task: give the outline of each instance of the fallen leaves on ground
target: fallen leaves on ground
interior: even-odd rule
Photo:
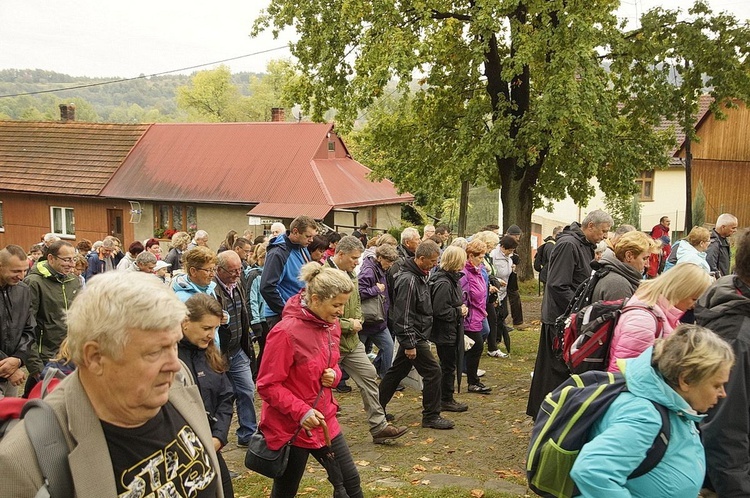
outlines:
[[[479,489],[472,489],[470,493],[471,497],[474,498],[483,498],[485,494],[483,490]]]

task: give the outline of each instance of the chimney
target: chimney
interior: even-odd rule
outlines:
[[[61,118],[61,122],[75,121],[75,106],[74,102],[69,104],[59,104]]]
[[[271,109],[272,116],[271,117],[271,122],[284,122],[285,120],[285,109],[283,108],[275,107]]]

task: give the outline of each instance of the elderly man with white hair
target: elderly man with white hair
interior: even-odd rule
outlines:
[[[79,498],[96,498],[104,496],[223,496],[212,435],[200,394],[178,358],[177,345],[182,336],[181,323],[186,315],[186,306],[156,278],[140,272],[108,272],[92,280],[72,305],[67,318],[69,351],[77,369],[47,397],[65,436],[68,454],[61,464],[69,465],[75,495]],[[45,483],[23,421],[0,442],[0,476],[5,496],[34,497]]]
[[[280,222],[275,222],[271,225],[270,232],[270,238],[272,238],[276,237],[281,234],[286,233],[286,228],[284,224]]]
[[[730,274],[730,267],[731,251],[729,242],[727,239],[737,231],[738,221],[734,215],[725,212],[718,217],[715,228],[711,232],[710,243],[706,251],[706,259],[712,272],[718,277],[726,276]]]
[[[208,233],[204,230],[197,230],[192,240],[187,249],[189,250],[195,247],[200,246],[208,247],[208,241],[209,237]]]

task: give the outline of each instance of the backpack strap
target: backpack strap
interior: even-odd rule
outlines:
[[[662,459],[667,449],[671,435],[671,422],[669,416],[669,411],[664,405],[651,401],[654,406],[660,414],[662,424],[660,430],[646,454],[646,456],[639,466],[629,475],[628,479],[633,479],[642,476],[655,468]]]
[[[68,460],[69,448],[62,429],[51,405],[40,399],[33,399],[26,403],[22,412],[26,432],[33,447],[42,475],[44,483],[38,492],[35,498],[74,498],[74,486]]]
[[[660,317],[653,311],[653,307],[647,306],[635,305],[629,306],[626,304],[623,308],[621,314],[629,310],[636,309],[647,311],[651,314],[655,321],[656,327],[655,338],[659,338],[662,334],[663,330],[663,324],[664,318]]]

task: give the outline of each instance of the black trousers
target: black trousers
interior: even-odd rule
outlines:
[[[392,365],[381,382],[379,388],[379,401],[384,410],[396,391],[399,384],[408,374],[413,366],[423,378],[422,402],[423,406],[422,416],[424,420],[432,420],[440,416],[441,406],[441,368],[431,351],[427,341],[421,340],[416,345],[417,354],[415,359],[411,360],[406,357],[404,345],[400,344]]]
[[[292,445],[286,470],[279,478],[274,479],[271,498],[284,498],[296,496],[301,479],[305,471],[308,458],[310,454],[321,464],[326,457],[327,448],[313,449],[302,448]],[[339,466],[344,480],[344,486],[350,498],[362,498],[363,494],[359,475],[348,446],[342,432],[331,440],[331,448],[335,455],[335,459]]]
[[[520,325],[524,323],[523,311],[521,301],[520,294],[518,289],[512,290],[512,292],[509,288],[507,295],[507,299],[510,306],[510,313],[512,317],[512,321],[513,325]]]
[[[259,348],[259,352],[256,358],[256,363],[257,365],[255,373],[257,377],[257,371],[259,370],[264,350],[266,340],[269,330],[269,326],[267,321],[263,321],[258,323],[251,326],[254,334],[257,338]]]
[[[450,344],[448,345],[436,345],[437,354],[439,359],[441,372],[441,402],[449,402],[453,401],[454,389],[456,378],[457,346]]]
[[[473,345],[465,354],[467,381],[470,386],[476,384],[480,381],[477,372],[484,345],[481,331],[472,332],[468,330],[464,332],[466,336],[475,341]]]
[[[530,389],[526,413],[534,419],[536,419],[541,405],[546,395],[557,387],[569,377],[569,370],[563,361],[555,356],[552,349],[553,342],[555,335],[553,324],[542,324],[537,355],[534,369],[534,373]]]

